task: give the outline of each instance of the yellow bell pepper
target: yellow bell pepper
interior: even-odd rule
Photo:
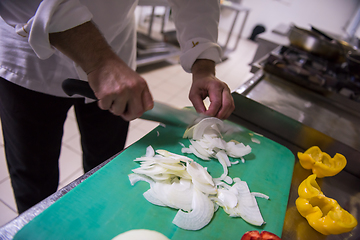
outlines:
[[[316,181],[316,174],[312,174],[299,185],[298,191],[299,197],[296,201],[296,206],[300,214],[308,221],[309,225],[319,232],[325,235],[335,234],[339,234],[351,231],[357,225],[357,221],[355,217],[341,207],[336,200],[326,197],[322,192],[319,186]]]
[[[314,146],[303,152],[305,153],[298,152],[299,161],[302,167],[306,169],[312,169],[312,172],[317,175],[318,178],[321,178],[329,176],[333,176],[340,172],[347,164],[346,158],[341,154],[337,153],[332,159],[329,154],[321,151],[319,147]]]

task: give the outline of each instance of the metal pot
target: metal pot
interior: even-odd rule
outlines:
[[[291,26],[288,36],[291,44],[292,45],[319,56],[331,60],[339,61],[344,62],[345,60],[346,51],[342,45],[342,44],[337,41],[331,41],[320,34],[316,32],[296,27],[297,26]]]

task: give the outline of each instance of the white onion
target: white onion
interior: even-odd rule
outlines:
[[[218,189],[218,193],[217,197],[223,207],[228,208],[235,208],[238,203],[238,200],[236,195],[228,190],[224,189]]]
[[[222,177],[226,177],[228,174],[227,162],[228,158],[226,154],[222,151],[219,151],[216,155],[216,157],[222,166],[223,168],[224,173],[223,173]]]
[[[204,194],[195,188],[194,189],[192,205],[192,212],[184,212],[179,210],[172,222],[179,227],[188,230],[198,230],[202,228],[208,224],[211,220],[213,216],[214,212],[214,205],[212,201]]]
[[[191,139],[190,140],[191,145],[188,147],[191,149],[190,147],[196,148],[194,149],[205,158],[206,158],[207,161],[211,155],[206,151],[207,150],[203,148],[198,142]]]
[[[146,155],[144,156],[149,157],[154,157],[155,156],[155,152],[153,148],[151,147],[153,146],[148,146],[146,149]]]
[[[232,178],[228,176],[226,176],[224,180],[224,182],[226,182],[228,184],[232,184],[233,182]]]
[[[239,181],[241,182],[236,182],[229,191],[236,193],[238,200],[238,204],[235,208],[231,209],[223,209],[230,214],[230,216],[236,217],[238,216],[242,218],[247,222],[254,225],[259,226],[260,226],[265,223],[262,217],[258,206],[255,197],[251,194],[247,184],[245,181]]]
[[[204,184],[208,184],[212,186],[216,186],[215,185],[210,174],[209,174],[205,168],[204,168],[199,164],[195,162],[190,162],[192,163],[187,163],[187,172],[191,175],[192,179]]]
[[[147,176],[136,174],[130,174],[128,175],[131,185],[133,185],[137,182],[139,181],[143,181],[147,182],[151,185],[155,183],[154,180],[153,180]]]
[[[174,224],[184,229],[191,230],[197,230],[202,228],[208,224],[219,206],[223,207],[224,211],[232,217],[240,217],[251,224],[261,226],[264,222],[254,196],[268,199],[267,195],[260,193],[251,193],[246,183],[239,178],[232,179],[228,174],[228,167],[232,164],[229,159],[226,150],[215,147],[216,152],[215,156],[223,167],[224,173],[218,178],[213,178],[203,166],[189,158],[163,150],[154,151],[153,147],[148,147],[146,151],[146,156],[134,160],[140,163],[140,167],[132,170],[135,173],[129,175],[129,179],[132,185],[139,181],[147,181],[150,185],[150,189],[143,194],[144,198],[155,205],[171,207],[179,210],[173,221]],[[204,150],[198,150],[203,154],[208,154],[209,149],[203,149],[204,144],[208,144],[207,140],[212,141],[211,135],[207,135],[209,139],[204,139],[195,141],[191,140],[197,148]],[[233,141],[230,145],[231,147],[238,145],[242,148],[247,148],[242,144]],[[219,139],[222,141],[212,142],[213,146],[220,146],[223,140]],[[190,147],[181,149],[192,149],[196,148],[190,144]]]
[[[192,153],[199,158],[205,160],[210,160],[209,158],[201,154],[197,151],[193,145],[190,145],[189,148],[191,152]]]
[[[262,193],[256,192],[251,192],[251,193],[254,197],[258,197],[263,198],[268,200],[269,198],[269,196]]]
[[[162,206],[168,206],[162,202],[157,196],[157,195],[153,190],[151,187],[150,189],[149,189],[145,192],[143,194],[144,198],[149,202],[155,205]]]
[[[205,131],[208,127],[211,127],[216,130],[217,129],[219,129],[218,127],[214,128],[213,125],[217,125],[221,128],[224,126],[223,121],[220,120],[220,119],[212,117],[210,117],[202,120],[197,124],[195,125],[193,130],[193,134],[192,138],[196,140],[198,140],[202,138]]]
[[[251,140],[253,142],[259,144],[261,143],[259,139],[252,137]]]

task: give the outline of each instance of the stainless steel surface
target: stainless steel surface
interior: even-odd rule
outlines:
[[[328,149],[329,153],[333,155],[338,152],[343,154],[349,159],[346,169],[355,175],[360,176],[360,112],[354,111],[350,108],[335,103],[330,99],[326,99],[315,93],[290,82],[285,81],[269,74],[265,74],[260,71],[252,78],[236,91],[243,95],[266,107],[261,113],[262,117],[257,120],[255,114],[252,120],[265,127],[272,130],[278,135],[288,140],[305,149],[317,144],[321,149]],[[285,116],[281,121],[268,121],[265,116],[274,114],[274,111]]]
[[[345,155],[350,165],[359,169],[360,161],[358,153],[354,153],[355,149],[350,149],[345,145],[338,141],[281,113],[251,99],[234,91],[233,96],[235,101],[236,109],[230,119],[233,121],[283,145],[291,150],[295,156],[299,151],[304,152],[309,146],[316,145],[322,145],[322,150],[330,153],[334,152],[342,152],[343,148],[349,151]],[[288,204],[283,231],[281,239],[286,240],[298,239],[305,240],[336,240],[341,239],[358,240],[360,235],[360,228],[359,226],[349,233],[325,236],[319,233],[310,227],[305,219],[298,212],[295,205],[295,201],[298,196],[297,190],[299,185],[305,178],[311,174],[311,170],[306,170],[301,167],[296,156],[296,159]],[[317,180],[323,192],[326,196],[337,200],[340,205],[355,216],[359,222],[360,218],[360,176],[353,173],[349,167],[344,170],[335,176]],[[252,81],[255,84],[254,88],[261,87],[260,81]],[[266,95],[264,91],[262,95]]]

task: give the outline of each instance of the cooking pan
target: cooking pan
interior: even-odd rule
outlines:
[[[346,52],[349,50],[336,40],[332,40],[328,38],[316,31],[312,31],[300,28],[293,25],[290,29],[288,36],[291,44],[292,45],[318,56],[331,60],[342,62],[344,62],[346,58]]]
[[[339,40],[332,37],[326,33],[319,29],[313,26],[311,26],[311,30],[323,36],[328,40],[330,41],[334,41],[341,46],[346,54],[350,51],[356,51],[356,49],[352,45],[347,42],[343,40]]]

